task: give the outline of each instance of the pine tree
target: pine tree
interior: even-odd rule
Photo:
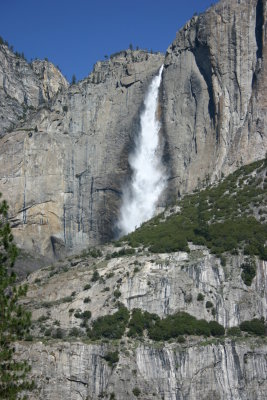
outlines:
[[[76,82],[76,78],[75,74],[73,74],[71,84],[75,84]]]
[[[26,311],[18,302],[19,298],[25,295],[27,290],[26,286],[16,287],[16,276],[12,269],[18,252],[13,240],[10,226],[7,221],[8,206],[5,200],[0,202],[0,399],[6,400],[27,399],[22,393],[33,388],[33,382],[29,382],[27,378],[30,367],[26,361],[22,362],[16,361],[14,357],[14,342],[23,338],[25,334],[29,331],[31,320],[30,312]]]

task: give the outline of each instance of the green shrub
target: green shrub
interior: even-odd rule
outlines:
[[[129,337],[133,337],[142,336],[144,330],[149,328],[152,327],[155,321],[159,320],[159,317],[155,314],[150,314],[150,313],[146,311],[142,311],[141,309],[133,309],[132,311],[132,315],[128,327],[129,325],[129,330],[127,334]]]
[[[211,321],[209,322],[210,332],[212,336],[224,336],[225,332],[225,328],[217,322],[215,321]]]
[[[139,397],[139,396],[141,393],[140,389],[137,387],[135,387],[132,391],[134,395],[134,396]]]
[[[74,315],[76,317],[74,318],[80,319],[87,320],[91,318],[91,311],[88,310],[83,312],[77,310]]]
[[[124,256],[131,255],[135,254],[135,250],[132,248],[122,248],[122,249],[117,252],[117,251],[112,253],[110,256],[112,257],[110,258],[114,258]]]
[[[98,281],[100,277],[100,276],[97,270],[95,270],[92,276],[91,281],[94,282]]]
[[[87,310],[88,311],[84,311],[82,314],[82,318],[84,319],[88,319],[87,320],[91,318],[91,311]]]
[[[239,327],[230,327],[232,328],[228,328],[227,331],[227,335],[231,336],[235,336],[240,337],[242,335],[241,331]]]
[[[256,319],[256,318],[249,321],[249,320],[242,322],[239,326],[241,330],[258,336],[261,336],[265,334],[265,329],[264,320],[262,319]]]
[[[205,307],[206,305],[206,309],[209,309],[213,307],[213,303],[211,301],[207,301]]]
[[[87,290],[91,289],[91,285],[90,284],[86,284],[83,289],[83,290]]]
[[[121,292],[117,289],[116,289],[113,294],[114,294],[115,299],[116,298],[119,298],[121,296]]]
[[[201,293],[199,293],[197,297],[197,301],[203,301],[205,296]]]
[[[250,262],[246,262],[241,265],[242,271],[241,275],[242,279],[247,286],[251,286],[253,279],[256,275],[256,267],[255,262],[251,261]]]
[[[69,333],[69,336],[78,337],[82,336],[83,334],[83,332],[79,329],[77,327],[73,327],[73,329],[72,327]]]
[[[157,319],[153,325],[149,327],[148,332],[149,337],[153,340],[167,340],[178,337],[182,335],[188,335],[209,336],[211,335],[216,336],[220,336],[224,334],[224,329],[221,325],[214,321],[208,322],[204,320],[198,320],[194,317],[184,312],[180,312],[173,315],[170,315],[163,319]]]
[[[91,248],[93,249],[89,249],[88,254],[89,255],[94,258],[102,257],[103,254],[102,253],[100,249],[99,249]]]
[[[91,302],[91,298],[90,297],[86,297],[83,301],[84,303],[88,303]]]
[[[121,305],[118,311],[111,315],[103,316],[96,319],[92,324],[92,328],[87,331],[89,337],[94,340],[103,338],[116,339],[120,339],[123,335],[125,331],[129,318],[129,312],[127,308]]]
[[[117,363],[119,360],[119,355],[118,351],[114,351],[116,352],[109,352],[103,357],[108,363],[110,367],[114,367],[112,366]]]

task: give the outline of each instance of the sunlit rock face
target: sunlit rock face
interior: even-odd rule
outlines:
[[[204,13],[191,19],[177,34],[176,38],[167,51],[163,76],[162,103],[162,119],[167,142],[166,157],[170,165],[171,175],[170,187],[176,196],[178,191],[189,191],[228,173],[233,171],[236,167],[264,157],[267,148],[266,127],[267,106],[265,97],[267,80],[266,67],[267,46],[266,39],[266,1],[258,0],[223,0]]]
[[[53,64],[48,61],[35,60],[30,64],[20,56],[16,56],[6,45],[0,45],[0,136],[3,136],[6,132],[11,132],[17,125],[25,122],[36,110],[40,105],[44,105],[58,93],[68,87],[68,83],[59,70]]]
[[[0,149],[0,190],[10,205],[10,216],[14,234],[19,245],[25,249],[51,257],[63,255],[65,250],[74,251],[111,239],[114,235],[114,227],[120,205],[122,187],[129,174],[128,154],[133,145],[135,135],[138,130],[140,110],[148,86],[162,64],[164,58],[162,54],[152,54],[141,51],[120,52],[109,60],[95,65],[94,70],[86,79],[60,92],[48,103],[41,107],[22,124],[2,139]],[[40,65],[35,61],[33,68],[40,74]],[[49,77],[47,87],[53,86]]]

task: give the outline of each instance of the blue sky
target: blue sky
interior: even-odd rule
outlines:
[[[1,0],[0,25],[0,35],[12,45],[16,51],[23,52],[27,59],[38,58],[42,59],[46,57],[61,69],[62,73],[70,80],[73,74],[80,80],[89,74],[92,70],[94,63],[115,52],[128,48],[130,43],[135,47],[146,48],[150,50],[165,52],[168,46],[173,40],[177,32],[195,12],[199,13],[205,11],[211,4],[213,0],[134,0],[130,1],[123,0]]]

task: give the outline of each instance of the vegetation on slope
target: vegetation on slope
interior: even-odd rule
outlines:
[[[19,298],[25,295],[27,288],[26,286],[18,287],[15,286],[16,276],[11,269],[17,255],[17,250],[13,242],[13,238],[9,224],[7,222],[7,215],[8,207],[6,201],[1,201],[0,204],[0,398],[11,400],[16,399],[20,394],[26,390],[31,390],[34,384],[27,379],[27,375],[30,370],[30,367],[27,362],[19,362],[14,359],[14,342],[22,338],[28,333],[31,322],[30,313],[23,308],[18,302]]]
[[[112,315],[100,317],[93,321],[92,328],[87,330],[87,333],[90,338],[94,340],[103,338],[112,339],[120,339],[125,333],[126,328],[128,327],[128,337],[142,337],[146,329],[150,339],[158,341],[161,340],[166,340],[179,337],[180,335],[215,336],[223,336],[225,332],[224,327],[215,321],[208,322],[204,320],[198,320],[194,317],[184,312],[177,313],[166,317],[167,318],[160,319],[158,315],[149,313],[149,312],[138,309],[134,309],[130,319],[130,314],[127,308],[123,306],[120,306],[119,310]]]
[[[126,307],[120,305],[119,310],[112,315],[108,315],[100,317],[93,321],[92,328],[87,330],[88,337],[93,340],[106,339],[121,339],[127,331],[127,337],[138,338],[142,338],[146,334],[152,341],[164,341],[176,338],[179,342],[183,336],[188,336],[192,335],[197,336],[212,337],[220,337],[225,335],[225,328],[216,321],[207,321],[203,319],[199,320],[193,316],[185,312],[178,312],[161,319],[158,315],[147,312],[140,309],[133,309],[131,313]],[[240,336],[242,331],[254,335],[261,336],[265,336],[265,330],[264,319],[252,319],[254,320],[242,322],[239,327],[230,328],[228,334],[231,336]]]
[[[189,251],[188,242],[207,246],[211,252],[219,256],[226,252],[235,254],[242,249],[246,255],[256,255],[267,261],[267,249],[265,245],[267,238],[267,226],[265,217],[266,209],[266,201],[267,179],[266,173],[267,159],[242,167],[215,186],[211,186],[197,193],[185,196],[179,203],[180,212],[165,218],[162,214],[145,223],[136,231],[121,239],[133,247],[142,245],[154,253],[181,251]]]

